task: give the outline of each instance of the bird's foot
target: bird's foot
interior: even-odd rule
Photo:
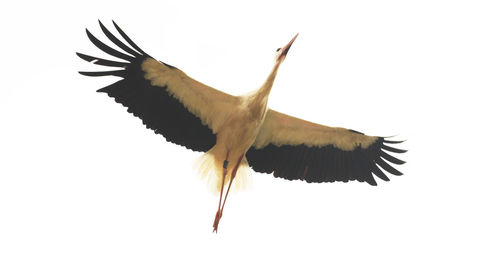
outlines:
[[[218,210],[215,217],[213,227],[214,228],[213,232],[217,233],[218,227],[219,222],[222,216],[222,211]]]

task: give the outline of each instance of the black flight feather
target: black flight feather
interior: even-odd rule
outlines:
[[[82,59],[84,60],[92,63],[98,65],[113,67],[116,67],[125,68],[128,63],[122,62],[112,61],[104,59],[91,56],[83,54],[77,52],[76,54]]]
[[[130,56],[108,46],[96,38],[87,30],[87,34],[91,42],[104,52],[128,62],[117,62],[78,53],[79,58],[95,63],[93,64],[123,68],[119,70],[88,72],[80,72],[80,74],[88,76],[118,76],[124,78],[96,91],[105,93],[127,108],[127,111],[140,118],[146,127],[163,136],[169,141],[186,147],[195,151],[207,151],[216,144],[216,136],[208,126],[203,124],[200,119],[186,109],[182,103],[167,92],[166,88],[162,87],[152,86],[150,81],[145,79],[142,64],[149,56],[143,51],[113,22],[118,32],[137,52],[126,45],[115,36],[100,22],[99,23],[104,33],[118,48],[135,56]]]
[[[390,181],[384,171],[394,175],[401,175],[402,173],[395,169],[382,159],[383,158],[393,163],[400,164],[405,163],[381,150],[387,141],[383,138],[379,137],[374,143],[365,148],[358,147],[350,151],[346,151],[338,148],[332,145],[326,145],[321,147],[301,145],[285,145],[277,146],[271,143],[259,149],[251,146],[246,155],[249,164],[256,172],[269,173],[274,172],[274,176],[291,180],[301,179],[311,183],[342,181],[346,182],[355,180],[367,183],[374,186],[378,184],[372,174],[385,181]],[[399,149],[388,148],[387,150],[391,150],[401,152]],[[354,133],[362,133],[355,131],[350,131]]]

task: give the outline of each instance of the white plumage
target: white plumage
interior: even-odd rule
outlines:
[[[406,151],[387,145],[401,142],[387,140],[381,137],[368,136],[356,131],[342,128],[319,125],[268,109],[267,101],[277,73],[297,35],[288,44],[277,50],[274,66],[262,85],[255,91],[246,95],[234,96],[217,90],[192,79],[182,71],[172,66],[156,60],[142,50],[113,22],[117,31],[129,45],[125,44],[99,22],[104,33],[122,52],[104,44],[87,31],[90,40],[99,48],[105,52],[124,61],[118,62],[77,53],[79,57],[94,64],[120,68],[116,70],[95,72],[80,72],[81,74],[91,76],[118,76],[122,79],[97,91],[106,93],[120,103],[127,107],[129,112],[140,118],[147,127],[164,136],[168,141],[182,145],[192,150],[206,152],[198,161],[198,168],[203,177],[216,187],[216,191],[220,193],[219,204],[213,226],[217,231],[226,199],[233,182],[239,186],[245,183],[245,174],[249,166],[257,172],[272,173],[277,177],[293,180],[297,179],[309,182],[358,181],[376,185],[373,174],[383,180],[389,180],[382,170],[395,175],[402,174],[387,163],[400,164],[405,163],[386,152],[401,153]],[[223,193],[225,188],[226,193],[223,199]]]

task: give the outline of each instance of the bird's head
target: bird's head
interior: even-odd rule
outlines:
[[[284,60],[291,47],[291,46],[297,37],[298,33],[291,39],[291,41],[281,48],[278,48],[276,51],[275,63],[269,75],[264,83],[261,87],[257,92],[257,95],[264,96],[266,97],[261,97],[261,99],[265,99],[266,103],[267,101],[267,95],[269,94],[273,84],[279,68],[281,64]]]
[[[276,62],[279,63],[283,62],[284,58],[285,59],[288,52],[291,47],[291,46],[297,37],[298,36],[298,32],[292,39],[292,40],[283,47],[277,49],[276,52]]]

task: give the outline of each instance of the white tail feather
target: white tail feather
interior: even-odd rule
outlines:
[[[218,195],[220,192],[222,181],[223,171],[222,167],[223,163],[223,160],[217,160],[214,155],[212,149],[205,153],[196,160],[194,164],[194,168],[197,169],[201,179],[206,182],[208,187],[210,191],[216,195]],[[250,187],[252,179],[251,178],[251,170],[246,159],[247,158],[243,158],[238,169],[236,176],[231,187],[233,189],[236,191],[244,190]],[[228,172],[224,181],[224,187],[228,184],[230,179],[233,166],[230,163],[229,167]]]

